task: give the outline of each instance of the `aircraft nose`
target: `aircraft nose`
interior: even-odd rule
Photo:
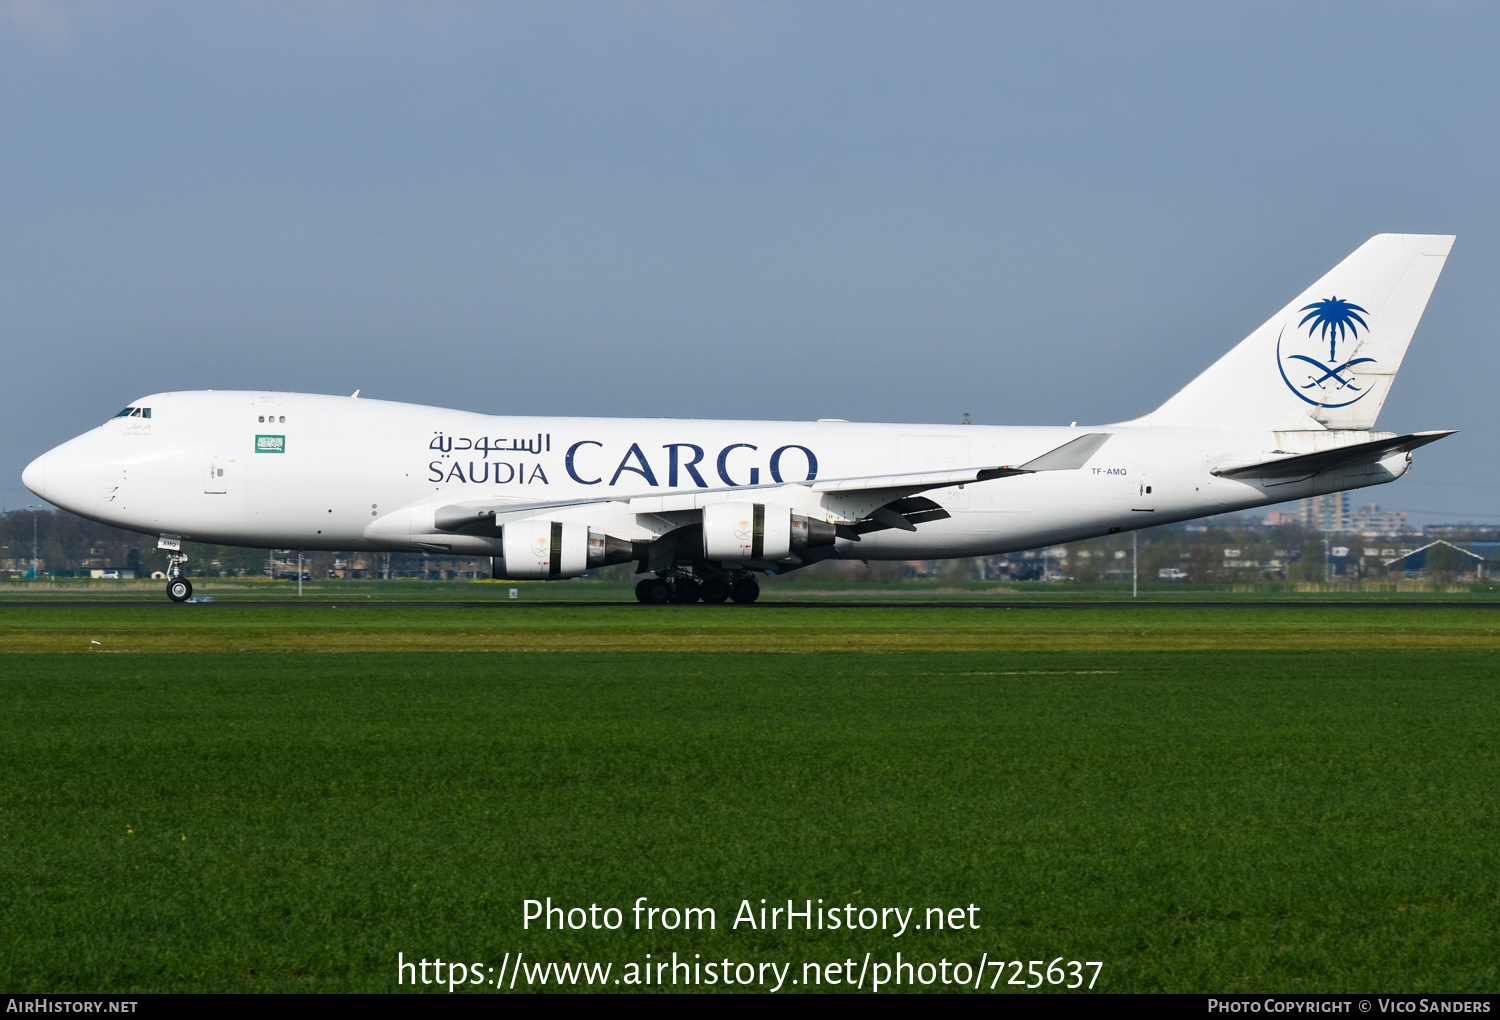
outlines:
[[[108,449],[100,443],[99,430],[94,430],[48,451],[25,468],[22,479],[27,488],[56,507],[76,513],[87,515],[98,508]]]
[[[22,480],[25,487],[39,497],[46,499],[45,485],[46,463],[48,456],[44,454],[31,462],[23,471]]]

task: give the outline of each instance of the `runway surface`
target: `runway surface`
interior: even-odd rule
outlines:
[[[643,605],[635,602],[573,601],[347,601],[305,600],[192,602],[179,604],[163,599],[148,601],[0,601],[0,613],[9,608],[125,609],[144,608],[190,611],[195,610],[277,608],[318,609],[469,609],[524,610],[559,608],[633,607],[643,612],[702,611],[749,611],[780,608],[889,610],[894,609],[1073,610],[1104,609],[1196,610],[1217,609],[1258,610],[1372,609],[1419,610],[1500,610],[1500,601],[1174,601],[1170,602],[1098,601],[1057,602],[925,601],[921,602],[833,601],[767,601],[746,606],[731,604],[721,606]]]

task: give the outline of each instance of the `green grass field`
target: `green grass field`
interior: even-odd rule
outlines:
[[[761,579],[763,602],[846,601],[915,602],[935,600],[987,602],[1034,601],[1039,603],[1132,599],[1130,583],[1056,583],[911,579],[889,583],[810,576],[798,573]],[[634,602],[634,576],[625,581],[588,577],[564,582],[471,580],[369,579],[323,579],[304,582],[300,598],[306,601],[361,602],[424,601],[509,602],[512,589],[520,602]],[[1392,602],[1499,601],[1500,594],[1489,580],[1448,583],[1428,580],[1365,580],[1349,582],[1265,582],[1250,584],[1171,583],[1142,578],[1136,600],[1148,603],[1189,599],[1230,602],[1266,600]],[[0,583],[0,605],[11,602],[79,600],[160,603],[164,597],[163,580],[113,580],[51,577],[39,579],[12,578]],[[282,579],[193,577],[194,590],[215,600],[238,602],[289,601],[299,599],[297,582]]]
[[[499,964],[508,952],[535,961],[625,963],[671,957],[792,964],[788,986],[806,962],[981,959],[1103,961],[1099,991],[1495,991],[1500,985],[1499,614],[1483,610],[872,610],[687,607],[294,610],[200,606],[175,609],[0,609],[0,983],[7,991],[395,991],[397,955]],[[730,927],[741,899],[900,909],[978,905],[978,930],[762,931]],[[620,931],[522,930],[522,900],[550,896],[556,904],[623,908]],[[633,931],[629,907],[642,895],[654,906],[714,907],[713,931]]]

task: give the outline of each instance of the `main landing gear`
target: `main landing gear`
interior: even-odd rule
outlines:
[[[665,604],[672,601],[672,594],[673,588],[667,579],[654,577],[641,580],[636,587],[636,596],[639,602],[647,604]]]
[[[167,576],[168,574],[167,593],[170,600],[176,603],[182,603],[187,601],[192,597],[193,589],[190,581],[185,577],[181,576],[181,564],[186,561],[187,557],[179,553],[170,553],[168,557]]]
[[[741,572],[732,578],[707,578],[701,580],[689,574],[677,573],[641,580],[636,587],[636,598],[644,604],[689,604],[700,601],[711,604],[721,604],[729,600],[742,604],[754,603],[760,594],[758,582],[752,574]]]

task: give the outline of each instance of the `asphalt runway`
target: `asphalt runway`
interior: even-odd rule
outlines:
[[[913,602],[828,601],[765,601],[746,606],[727,604],[721,607],[695,606],[699,610],[742,611],[769,608],[886,610],[895,609],[1073,610],[1092,609],[1118,610],[1123,609],[1182,610],[1228,609],[1253,610],[1293,609],[1500,610],[1500,600],[1490,601],[1350,601],[1330,602],[1294,601],[1178,601],[1168,602],[1086,601],[1053,603],[935,601]],[[475,601],[351,601],[335,602],[319,600],[227,601],[176,603],[163,599],[147,601],[0,601],[0,613],[6,608],[55,608],[88,609],[154,608],[175,610],[280,608],[316,609],[361,608],[405,609],[470,609],[523,610],[561,607],[566,608],[636,607],[643,611],[681,611],[691,607],[679,605],[646,606],[633,601],[519,601],[497,600]]]

